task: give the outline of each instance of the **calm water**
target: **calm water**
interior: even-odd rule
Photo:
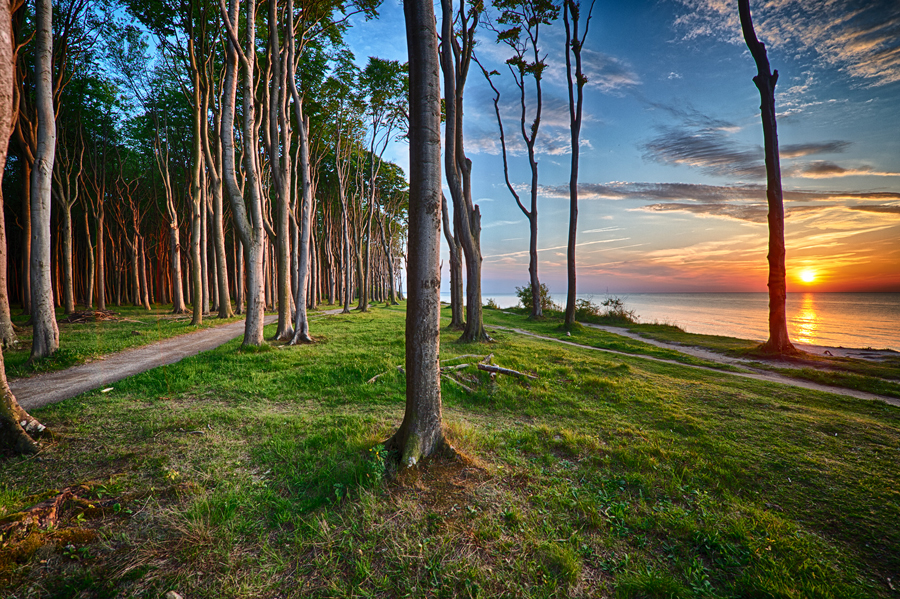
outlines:
[[[900,293],[788,293],[787,310],[789,331],[793,341],[817,345],[900,350]],[[685,293],[681,294],[623,294],[618,296],[625,302],[626,308],[636,312],[641,322],[664,322],[678,325],[688,332],[738,337],[764,341],[768,336],[768,297],[766,293]],[[485,294],[484,299],[492,298],[502,307],[515,306],[518,301],[515,295],[499,295]],[[557,303],[564,304],[565,293],[552,296]],[[592,300],[598,304],[604,299],[604,295],[595,295]],[[443,301],[449,301],[449,295],[442,295]]]

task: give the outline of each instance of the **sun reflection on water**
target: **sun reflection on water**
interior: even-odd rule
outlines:
[[[816,344],[820,321],[816,311],[813,294],[809,293],[803,294],[802,303],[797,314],[790,320],[794,330],[792,336],[795,341],[802,343],[811,344]]]

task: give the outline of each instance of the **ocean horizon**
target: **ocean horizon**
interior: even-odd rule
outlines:
[[[787,294],[787,313],[789,334],[794,342],[835,347],[887,349],[900,351],[900,293],[847,293],[795,292]],[[640,322],[673,324],[691,333],[727,336],[763,341],[768,337],[768,294],[764,292],[695,293],[662,293],[578,294],[579,299],[589,299],[598,304],[608,297],[619,297],[627,310],[634,310]],[[493,299],[501,308],[514,307],[519,303],[516,294],[497,294],[483,293],[483,302]],[[564,306],[567,295],[563,293],[551,293],[554,302]],[[441,293],[441,300],[449,303],[449,293]]]

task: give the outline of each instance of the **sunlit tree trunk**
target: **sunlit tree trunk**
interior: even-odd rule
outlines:
[[[465,324],[463,317],[463,285],[461,248],[458,239],[454,234],[451,226],[446,198],[442,197],[441,212],[442,210],[443,233],[449,249],[449,259],[451,302],[451,320],[449,327],[456,330],[464,330]]]
[[[768,226],[769,231],[768,250],[769,275],[768,279],[769,299],[769,339],[762,347],[763,351],[780,354],[790,354],[798,352],[789,339],[786,321],[786,278],[784,228],[784,213],[774,94],[779,71],[771,72],[764,44],[757,39],[753,26],[749,6],[749,0],[739,0],[739,12],[744,38],[757,66],[758,74],[753,79],[761,98],[761,115],[764,137],[764,145],[767,180]]]
[[[436,28],[432,2],[428,0],[404,0],[409,64],[409,118],[410,162],[408,266],[409,296],[406,319],[406,405],[404,419],[399,429],[385,446],[398,455],[402,467],[411,467],[445,447],[446,443],[443,435],[439,362],[440,276],[441,177],[440,86]]]

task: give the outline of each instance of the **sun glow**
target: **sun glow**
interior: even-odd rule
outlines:
[[[799,277],[802,282],[807,283],[811,283],[815,281],[817,274],[815,270],[809,269],[805,269],[799,273]]]

